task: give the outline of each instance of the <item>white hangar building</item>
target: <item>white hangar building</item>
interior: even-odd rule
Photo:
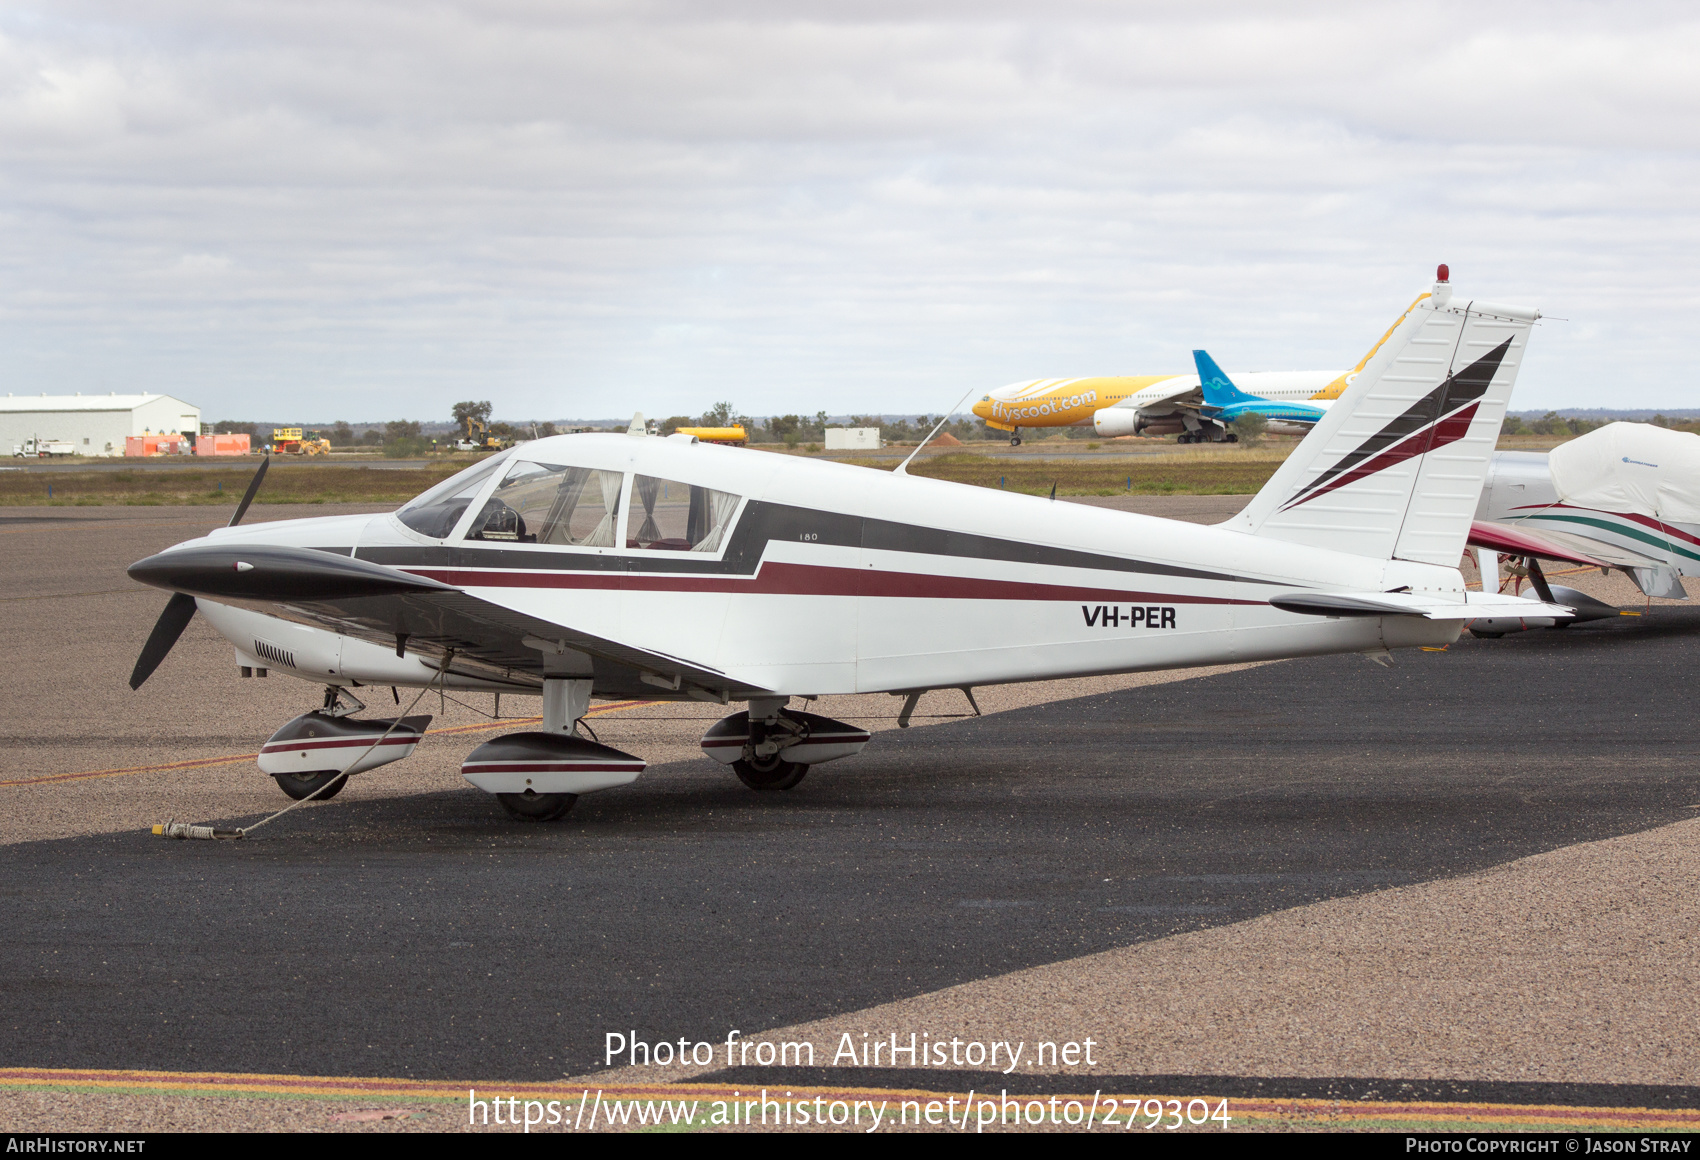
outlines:
[[[126,437],[154,433],[200,433],[201,423],[199,408],[164,394],[109,394],[105,395],[19,396],[8,394],[0,400],[0,455],[9,456],[30,439],[70,441],[78,454],[93,456],[124,456]]]

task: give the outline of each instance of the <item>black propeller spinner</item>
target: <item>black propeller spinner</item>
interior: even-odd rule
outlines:
[[[187,627],[195,613],[195,597],[178,592],[171,597],[154,626],[138,658],[129,680],[130,689],[136,690],[152,675]],[[252,479],[227,526],[236,526],[246,514],[260,487],[270,464],[269,452]]]

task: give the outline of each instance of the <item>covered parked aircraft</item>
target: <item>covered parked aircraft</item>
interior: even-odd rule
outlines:
[[[1574,595],[1547,585],[1538,560],[1545,559],[1622,570],[1646,596],[1687,599],[1681,576],[1700,575],[1700,436],[1642,424],[1618,422],[1607,425],[1545,453],[1497,452],[1491,463],[1469,539],[1478,556],[1485,587],[1498,587],[1501,557],[1520,559],[1518,575],[1527,575],[1542,597],[1577,606]],[[1495,633],[1525,627],[1548,627],[1547,621],[1527,623],[1486,623],[1471,630]]]
[[[131,577],[174,593],[130,678],[139,687],[197,611],[234,645],[239,666],[265,667],[325,686],[325,706],[284,725],[266,745],[278,783],[295,798],[335,793],[348,773],[407,755],[422,733],[424,718],[359,720],[348,688],[365,685],[482,689],[543,696],[543,729],[497,737],[466,756],[463,775],[522,819],[558,818],[581,793],[631,782],[644,760],[574,734],[593,697],[677,698],[729,705],[702,745],[753,789],[789,789],[815,764],[853,755],[870,737],[852,725],[788,707],[792,697],[887,691],[913,700],[924,690],[1254,660],[1449,644],[1472,616],[1567,615],[1567,608],[1495,593],[1467,593],[1457,565],[1536,310],[1460,299],[1438,281],[1245,511],[1223,526],[1207,527],[941,481],[701,443],[687,436],[569,434],[524,444],[467,469],[390,514],[307,519],[222,529],[132,565]]]

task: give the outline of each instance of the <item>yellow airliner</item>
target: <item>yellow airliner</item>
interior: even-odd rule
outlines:
[[[1012,384],[984,396],[971,410],[991,428],[1009,432],[1011,445],[1020,445],[1022,430],[1091,425],[1100,436],[1179,434],[1181,443],[1235,441],[1225,424],[1208,414],[1198,374],[1144,375],[1031,380]],[[1424,294],[1414,302],[1350,371],[1241,372],[1230,375],[1233,383],[1244,393],[1274,402],[1306,401],[1322,411],[1344,391]],[[1273,433],[1303,434],[1311,424],[1284,418],[1271,418],[1268,429]]]

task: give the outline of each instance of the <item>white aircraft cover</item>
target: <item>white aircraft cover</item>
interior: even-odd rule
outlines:
[[[1555,448],[1549,455],[1549,466],[1556,493],[1566,504],[1614,512],[1640,514],[1673,523],[1700,523],[1700,436],[1639,423],[1614,422]]]

